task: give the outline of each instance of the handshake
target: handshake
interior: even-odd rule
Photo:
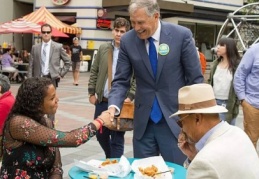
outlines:
[[[101,120],[103,122],[102,126],[104,126],[113,131],[129,131],[133,130],[134,126],[133,122],[134,114],[134,104],[129,102],[125,103],[124,103],[121,111],[120,115],[119,115],[115,117],[115,109],[114,107],[110,107],[107,111],[105,111],[99,116],[98,116],[96,120],[101,124]]]
[[[102,126],[104,126],[108,128],[112,128],[113,124],[114,125],[113,123],[115,111],[115,109],[116,108],[112,107],[107,110],[101,113],[101,115],[96,118],[95,121],[99,121],[97,122]]]

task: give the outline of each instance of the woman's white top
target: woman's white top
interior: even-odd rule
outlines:
[[[231,85],[233,77],[231,73],[228,68],[220,68],[218,65],[216,69],[216,70],[213,76],[213,88],[215,96],[216,99],[227,100],[229,95],[229,92]]]

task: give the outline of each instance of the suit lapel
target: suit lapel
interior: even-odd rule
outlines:
[[[53,42],[51,42],[51,43],[50,47],[51,45],[49,56],[49,65],[51,63],[51,59],[53,52],[55,48],[55,46]]]
[[[148,70],[148,71],[152,77],[157,82],[161,74],[164,64],[169,53],[166,55],[160,55],[157,51],[158,55],[158,60],[157,73],[156,80],[154,77],[152,69],[149,58],[146,48],[145,40],[139,39],[137,36],[136,38],[137,46],[139,47],[138,49],[141,56],[141,58],[146,66]],[[171,38],[170,33],[166,28],[161,21],[161,27],[160,40],[159,45],[162,44],[166,44],[170,47],[170,45],[172,37]],[[170,48],[169,50],[170,53]]]
[[[42,43],[40,43],[40,44],[36,46],[36,52],[39,54],[37,54],[39,58],[35,59],[35,61],[36,59],[41,69],[42,57]]]
[[[164,44],[168,45],[170,48],[170,45],[172,37],[171,38],[170,33],[163,24],[161,21],[161,27],[160,40],[159,45]],[[169,51],[167,55],[160,55],[158,51],[158,60],[157,73],[156,82],[157,82],[160,76],[165,62],[168,55],[169,55],[170,49],[169,50]],[[159,47],[158,50],[159,52]]]
[[[37,45],[37,51],[39,54],[39,58],[40,56],[39,60],[41,61],[41,57],[42,59],[41,55],[42,55],[41,51],[42,47],[42,43],[39,45]]]
[[[147,53],[146,47],[145,40],[140,39],[137,37],[136,36],[136,41],[138,49],[139,52],[144,63],[147,68],[148,72],[149,72],[153,79],[155,79],[153,73],[149,58],[149,57]]]

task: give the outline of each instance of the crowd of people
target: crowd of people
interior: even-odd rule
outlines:
[[[113,122],[114,117],[119,115],[124,101],[134,102],[135,108],[134,116],[133,151],[134,158],[143,158],[161,155],[164,160],[184,166],[187,170],[187,179],[213,178],[224,179],[248,178],[253,179],[259,178],[259,159],[256,150],[256,145],[259,138],[259,91],[258,87],[259,67],[257,51],[258,43],[249,48],[241,59],[236,46],[236,42],[231,38],[221,38],[216,46],[217,59],[213,62],[208,82],[204,82],[204,68],[200,60],[191,31],[185,27],[165,22],[160,19],[160,9],[156,0],[131,0],[128,8],[130,21],[120,17],[114,20],[112,31],[113,38],[112,42],[101,44],[91,69],[88,86],[89,102],[95,106],[94,119],[91,123],[68,132],[59,131],[54,128],[54,116],[58,107],[58,96],[56,91],[61,78],[65,76],[72,64],[74,83],[78,87],[80,60],[82,56],[82,49],[76,36],[73,40],[73,45],[65,51],[61,44],[51,40],[52,27],[48,24],[43,24],[41,28],[42,43],[32,46],[30,57],[24,51],[22,61],[29,62],[28,76],[21,85],[15,98],[11,95],[9,79],[5,76],[0,76],[0,123],[2,166],[0,172],[0,178],[62,178],[62,165],[59,147],[76,147],[86,142],[95,135],[107,158],[120,158],[124,152],[124,132],[113,131],[109,129]],[[244,131],[234,125],[241,105],[244,113]],[[60,68],[60,58],[65,65]],[[130,31],[130,22],[133,27]],[[35,95],[30,95],[33,90]]]
[[[26,71],[28,71],[28,67],[27,65],[29,62],[29,54],[27,50],[17,51],[16,48],[10,45],[6,48],[2,48],[0,45],[0,60],[1,70],[2,70],[4,74],[8,76],[10,81],[16,82],[19,83],[23,82],[27,77]],[[20,70],[20,74],[19,72]]]

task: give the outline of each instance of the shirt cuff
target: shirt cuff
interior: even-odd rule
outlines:
[[[117,110],[115,110],[115,115],[119,115],[120,113],[120,109],[115,105],[111,105],[107,108],[113,107]]]
[[[245,95],[246,97],[245,93],[241,93],[243,94],[237,94],[238,98],[240,101],[245,99]]]
[[[186,170],[189,166],[191,162],[192,161],[187,158],[184,162],[183,165],[185,169],[186,167]]]

